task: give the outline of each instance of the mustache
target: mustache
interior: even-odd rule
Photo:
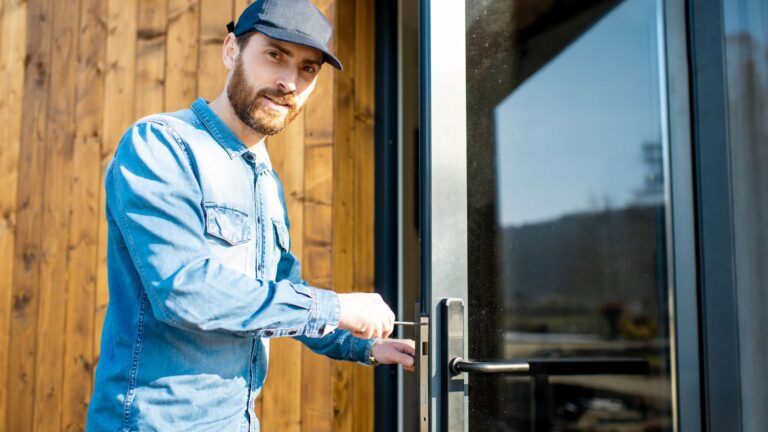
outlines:
[[[284,92],[276,88],[266,88],[258,91],[256,98],[260,96],[264,96],[280,104],[288,106],[292,109],[295,109],[297,105],[297,99],[296,95],[292,92]]]

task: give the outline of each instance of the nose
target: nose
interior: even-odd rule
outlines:
[[[297,71],[292,68],[287,68],[283,72],[278,78],[276,83],[280,90],[286,93],[295,93],[297,89]]]

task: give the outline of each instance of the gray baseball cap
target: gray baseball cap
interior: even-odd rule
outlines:
[[[308,46],[319,50],[323,53],[325,62],[340,70],[344,69],[341,62],[331,53],[327,46],[332,33],[332,28],[326,17],[308,0],[257,0],[246,8],[238,19],[236,26],[233,21],[227,25],[227,29],[238,37],[249,32],[258,32],[274,39]]]

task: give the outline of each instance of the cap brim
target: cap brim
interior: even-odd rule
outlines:
[[[280,29],[258,24],[252,27],[249,31],[256,31],[274,39],[304,45],[318,50],[322,52],[324,57],[324,61],[339,70],[343,70],[343,66],[339,60],[323,46],[312,39],[302,34],[288,30]]]

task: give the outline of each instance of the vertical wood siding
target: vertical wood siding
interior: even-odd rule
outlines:
[[[220,50],[227,22],[237,16],[252,0],[73,0],[0,0],[0,209],[0,431],[83,431],[108,299],[103,174],[121,135],[135,120],[149,114],[186,108],[197,97],[216,98],[226,77]],[[283,181],[290,218],[293,251],[303,260],[303,277],[313,285],[341,291],[373,291],[373,105],[373,0],[314,0],[336,27],[333,44],[346,67],[342,74],[324,66],[308,106],[289,128],[267,141],[270,153]],[[373,427],[373,376],[370,368],[317,356],[291,339],[274,340],[268,380],[256,407],[265,431],[371,431]]]

